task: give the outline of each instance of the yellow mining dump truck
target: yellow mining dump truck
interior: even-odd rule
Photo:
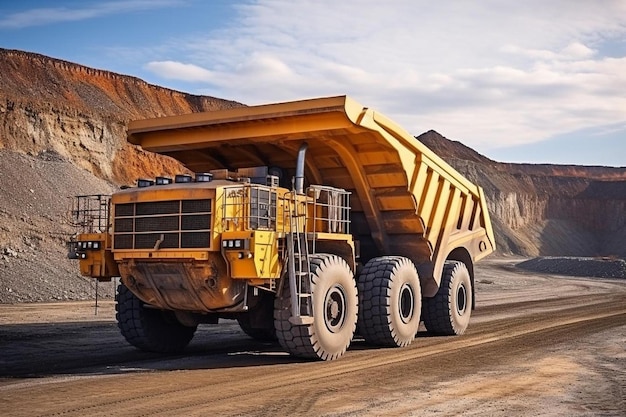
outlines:
[[[138,181],[137,187],[124,189],[110,196],[78,196],[73,212],[79,232],[70,244],[71,256],[79,259],[81,274],[103,280],[120,277],[116,307],[118,325],[128,342],[143,350],[166,352],[180,350],[190,342],[199,323],[217,323],[219,318],[236,319],[245,333],[256,339],[276,339],[287,352],[297,356],[330,360],[342,356],[356,333],[372,345],[404,347],[412,342],[422,319],[428,332],[453,336],[465,332],[474,304],[474,263],[494,251],[494,238],[482,190],[462,176],[420,142],[384,116],[343,96],[134,121],[128,126],[128,140],[146,150],[173,157],[197,174]]]

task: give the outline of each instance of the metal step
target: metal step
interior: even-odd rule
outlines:
[[[302,226],[306,220],[304,215],[299,215],[296,213],[290,213],[289,219],[291,230],[286,239],[287,249],[287,256],[290,288],[291,308],[291,316],[289,320],[292,325],[308,325],[313,323],[312,299],[312,295],[310,291],[311,285],[310,278],[309,251],[306,230]]]

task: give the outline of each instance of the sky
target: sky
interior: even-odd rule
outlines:
[[[457,140],[492,159],[504,162],[551,163],[626,167],[626,0],[387,0],[73,0],[0,0],[0,47],[34,52],[95,68],[138,77],[150,83],[188,93],[218,97],[252,105],[344,94],[396,121],[411,134],[418,135],[432,129],[452,140]]]

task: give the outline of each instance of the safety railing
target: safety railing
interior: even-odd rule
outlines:
[[[339,233],[346,234],[350,233],[350,192],[345,190],[327,186],[313,185],[307,189],[307,196],[309,196],[309,205],[312,206],[307,212],[309,217],[307,223],[311,229],[309,232]]]
[[[276,230],[277,224],[277,193],[272,187],[256,184],[245,184],[241,185],[224,187],[222,207],[223,230]]]
[[[110,195],[96,194],[98,195],[82,195],[73,197],[69,214],[69,222],[74,227],[78,233],[103,233],[108,231],[110,227],[109,213],[110,211]]]

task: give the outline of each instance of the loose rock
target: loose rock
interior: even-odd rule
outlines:
[[[519,263],[515,266],[529,271],[554,274],[585,277],[612,278],[626,278],[626,260],[621,259],[603,258],[571,257],[540,257]]]

